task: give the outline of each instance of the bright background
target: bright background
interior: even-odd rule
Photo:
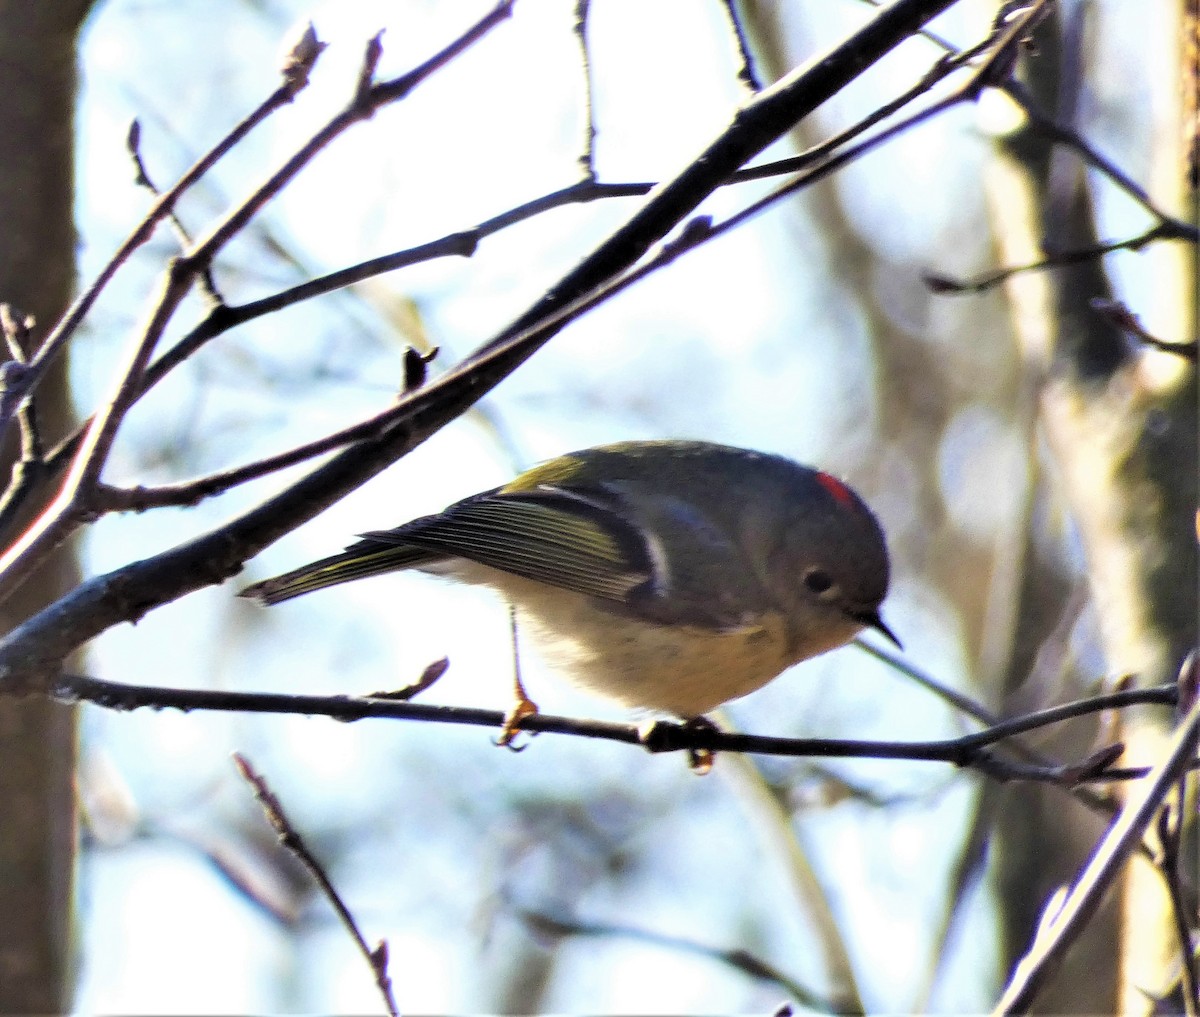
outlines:
[[[991,885],[974,885],[939,970],[947,887],[977,796],[976,779],[946,766],[873,761],[719,760],[714,776],[696,779],[679,758],[546,734],[518,755],[493,748],[490,731],[396,722],[168,713],[117,714],[86,708],[84,794],[90,822],[81,873],[82,968],[78,1007],[85,1012],[377,1011],[380,1002],[367,970],[329,908],[279,849],[228,755],[241,750],[266,777],[337,882],[369,940],[388,939],[401,1011],[769,1012],[784,995],[712,959],[618,937],[545,940],[520,921],[521,909],[747,950],[820,993],[829,992],[806,873],[822,887],[870,1009],[963,1012],[987,1008],[1000,984]],[[572,448],[629,438],[697,437],[778,452],[846,476],[875,508],[890,536],[896,579],[884,612],[915,664],[988,703],[982,619],[1004,589],[996,571],[1030,498],[1038,445],[1018,400],[1020,376],[1000,296],[934,298],[919,281],[923,269],[965,276],[993,266],[983,187],[1004,108],[990,101],[958,108],[577,321],[469,414],[352,496],[262,554],[239,580],[194,594],[92,644],[90,672],[126,682],[248,690],[351,694],[404,685],[444,654],[452,666],[426,700],[505,709],[511,669],[507,612],[485,594],[406,574],[347,586],[267,611],[234,597],[241,585],[340,549],[356,532],[400,524]],[[143,402],[123,429],[108,481],[148,484],[177,480],[284,448],[379,410],[397,389],[405,343],[439,345],[444,367],[507,324],[638,205],[632,198],[561,209],[487,239],[474,257],[411,267],[225,334]],[[575,180],[584,121],[571,3],[519,0],[515,16],[413,95],[335,142],[219,260],[215,277],[230,303],[256,299],[314,275],[454,232]],[[84,37],[78,178],[81,276],[90,279],[149,203],[132,181],[123,137],[136,115],[149,172],[163,188],[275,85],[279,42],[298,19],[311,18],[328,47],[306,92],[230,154],[180,208],[193,232],[244,196],[346,100],[366,38],[384,28],[382,78],[416,65],[481,14],[486,3],[109,0],[99,6]],[[720,3],[596,0],[590,26],[601,181],[658,180],[675,173],[726,124],[741,96]],[[783,735],[904,739],[951,737],[965,728],[940,702],[853,647],[807,663],[727,711],[740,730]],[[1083,128],[1135,177],[1146,174],[1157,100],[1153,78],[1156,6],[1096,2],[1091,43]],[[173,240],[163,229],[110,288],[72,356],[80,410],[102,399]],[[93,575],[166,548],[269,496],[297,473],[270,478],[194,509],[103,520],[88,538],[85,565]],[[810,140],[851,122],[917,79],[939,55],[933,43],[912,40],[805,126]],[[767,10],[789,67],[839,38],[871,14],[852,0],[798,1]],[[529,659],[525,679],[544,712],[626,719],[620,711],[561,685]],[[993,14],[989,3],[961,3],[935,27],[959,46],[975,42]],[[1051,503],[1036,519],[1043,552],[1078,567],[1069,523]],[[1102,673],[1088,610],[1071,625],[1069,643],[1082,673]],[[1148,259],[1122,254],[1109,262],[1131,302],[1148,287]],[[1142,228],[1127,200],[1103,198],[1105,235]],[[701,210],[726,215],[770,185],[727,188]]]

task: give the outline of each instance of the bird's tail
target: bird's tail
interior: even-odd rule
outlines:
[[[239,596],[257,600],[266,605],[273,605],[327,587],[383,573],[417,567],[440,559],[440,555],[408,545],[387,545],[371,540],[365,540],[350,547],[342,553],[309,564],[250,586],[240,592]]]

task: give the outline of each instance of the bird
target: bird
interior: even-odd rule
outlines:
[[[608,444],[570,453],[535,466],[507,484],[463,499],[443,510],[389,529],[366,532],[344,551],[247,587],[240,595],[270,606],[335,585],[389,572],[412,569],[494,589],[508,599],[523,637],[528,632],[539,654],[566,679],[631,709],[692,720],[762,687],[796,663],[839,647],[867,628],[901,645],[879,612],[889,587],[890,563],[883,531],[873,513],[851,487],[830,474],[772,454],[707,442],[663,439]],[[520,717],[537,711],[518,678],[509,739]]]

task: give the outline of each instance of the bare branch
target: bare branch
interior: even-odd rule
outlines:
[[[1192,931],[1194,920],[1190,914],[1182,884],[1182,848],[1184,824],[1183,813],[1187,799],[1187,774],[1177,781],[1173,796],[1169,796],[1158,815],[1157,832],[1161,850],[1160,869],[1170,897],[1172,916],[1181,959],[1179,983],[1186,1017],[1196,1017],[1199,1000],[1197,994],[1197,960]]]
[[[1197,359],[1197,341],[1183,342],[1172,342],[1160,339],[1147,331],[1138,318],[1123,302],[1101,298],[1094,298],[1089,302],[1092,308],[1103,315],[1124,332],[1135,337],[1143,343],[1159,351],[1173,354],[1195,363]]]
[[[23,371],[28,364],[31,350],[32,333],[35,323],[33,317],[20,315],[10,304],[0,304],[0,327],[11,358],[10,365],[20,367]],[[29,469],[36,464],[40,465],[43,457],[43,446],[32,396],[23,400],[18,410],[18,417],[21,440],[20,462],[22,467]],[[7,376],[4,387],[5,397],[9,392]]]
[[[762,85],[756,72],[745,30],[736,0],[720,0],[733,38],[738,58],[737,79],[751,95],[762,90]]]
[[[1036,261],[1021,265],[1009,266],[986,273],[973,279],[959,280],[935,273],[925,273],[923,277],[925,283],[932,292],[943,294],[981,293],[988,290],[1020,274],[1093,261],[1107,254],[1120,250],[1137,251],[1158,240],[1184,239],[1174,235],[1175,229],[1167,223],[1159,223],[1137,236],[1117,241],[1103,242],[1076,250],[1058,251]]]
[[[584,181],[543,196],[504,212],[472,228],[447,235],[427,243],[369,260],[305,282],[270,296],[238,306],[223,306],[213,309],[209,315],[147,369],[143,390],[147,391],[211,339],[239,325],[311,298],[328,293],[381,274],[442,257],[471,257],[483,239],[544,212],[571,204],[617,197],[642,196],[654,188],[653,183],[607,184]]]
[[[200,238],[188,254],[188,261],[205,264],[299,173],[311,160],[331,142],[355,124],[370,119],[382,107],[404,99],[429,78],[465,52],[510,15],[515,0],[501,0],[496,6],[444,48],[408,73],[385,82],[370,83],[378,57],[379,37],[374,37],[368,45],[359,84],[349,104],[322,127],[244,201]]]
[[[777,737],[722,731],[714,726],[658,720],[645,727],[540,714],[525,715],[516,720],[500,711],[409,702],[390,692],[383,697],[319,696],[184,689],[123,684],[74,674],[58,674],[51,683],[51,694],[64,701],[88,701],[112,709],[165,708],[329,716],[345,723],[375,717],[503,729],[505,725],[528,732],[547,732],[640,745],[650,752],[728,752],[793,757],[900,759],[946,763],[975,770],[998,781],[1036,781],[1069,789],[1078,783],[1137,779],[1146,773],[1138,768],[1110,769],[1115,747],[1109,746],[1077,764],[1042,766],[1018,763],[998,756],[988,748],[1017,734],[1106,709],[1146,704],[1173,705],[1177,691],[1173,685],[1100,696],[1029,714],[959,738],[918,742],[873,741]],[[428,686],[429,668],[405,693]],[[440,672],[440,662],[431,666],[435,681]]]
[[[1154,202],[1146,191],[1114,163],[1100,153],[1080,134],[1072,128],[1061,125],[1041,110],[1032,96],[1024,86],[1012,79],[1003,83],[1003,89],[1022,109],[1035,127],[1047,137],[1076,151],[1091,165],[1110,179],[1146,210],[1163,229],[1163,237],[1167,239],[1179,239],[1194,243],[1200,242],[1200,227],[1169,215]]]
[[[161,193],[149,175],[140,149],[141,135],[141,124],[136,118],[131,122],[126,141],[126,147],[134,165],[136,184],[145,188],[156,198],[160,197]],[[211,303],[220,304],[225,303],[216,286],[211,266],[203,266],[200,276],[201,286]],[[168,219],[178,239],[180,250],[185,251],[191,247],[192,241],[190,235],[175,211],[172,207],[168,213]]]
[[[244,755],[234,752],[234,762],[241,775],[250,785],[269,822],[276,831],[281,845],[295,856],[312,876],[336,912],[370,967],[389,1014],[398,1017],[399,1013],[388,972],[388,951],[385,939],[374,948],[369,947],[355,919],[322,866],[286,815],[278,798]]]
[[[594,87],[588,36],[588,23],[591,0],[576,0],[573,28],[580,52],[580,61],[584,91],[583,109],[585,121],[583,148],[578,161],[585,182],[595,183],[596,178],[594,162],[595,143],[597,132],[594,115],[593,94]]]

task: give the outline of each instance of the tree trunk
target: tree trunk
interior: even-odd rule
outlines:
[[[76,89],[75,36],[90,4],[79,0],[0,0],[0,183],[0,223],[4,224],[0,253],[0,300],[37,319],[36,337],[52,325],[70,300],[74,274],[73,185],[73,119]],[[63,1011],[70,1005],[71,894],[75,841],[74,804],[75,710],[45,701],[0,699],[0,924],[0,1013],[47,1013]],[[0,612],[2,632],[69,589],[78,579],[72,554],[57,554]],[[69,412],[65,374],[62,365],[37,391],[36,408],[44,435],[50,440],[63,433]],[[7,478],[17,450],[10,440],[3,449],[2,475]]]

